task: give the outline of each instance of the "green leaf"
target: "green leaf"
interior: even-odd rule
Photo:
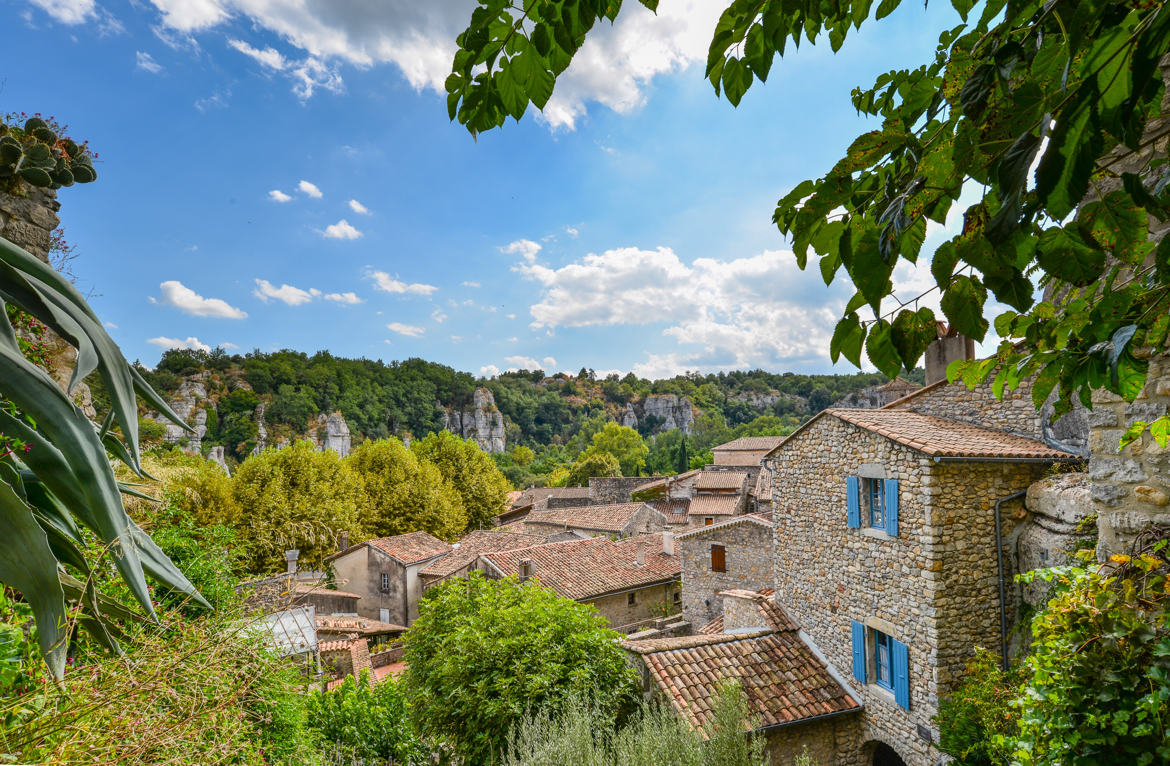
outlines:
[[[514,63],[519,58],[501,60],[500,68],[494,78],[501,101],[507,113],[518,121],[526,110],[529,98],[526,89],[524,75]]]
[[[877,320],[869,329],[865,342],[867,356],[877,369],[890,378],[896,377],[902,371],[902,363],[897,350],[892,341],[890,324],[883,320]]]
[[[1134,264],[1133,251],[1146,244],[1148,231],[1148,218],[1146,212],[1138,206],[1127,192],[1118,189],[1100,200],[1082,206],[1077,219],[1081,231],[1094,241],[1100,248],[1110,251],[1121,260]]]
[[[913,369],[926,349],[938,336],[936,319],[931,308],[924,307],[915,312],[908,309],[902,309],[894,320],[891,327],[891,339],[906,369]]]
[[[941,307],[952,327],[959,332],[976,341],[983,341],[989,324],[983,315],[983,308],[987,295],[986,290],[977,278],[961,275],[956,278],[944,293],[941,302]]]
[[[854,284],[875,312],[879,313],[881,300],[891,291],[890,277],[894,266],[882,257],[878,244],[878,231],[872,227],[867,227],[859,239],[855,239],[851,262],[848,266],[848,272]]]
[[[901,0],[881,0],[875,14],[875,20],[880,20],[891,14],[900,4]]]
[[[1088,244],[1072,229],[1055,227],[1046,230],[1042,233],[1037,244],[1036,255],[1039,265],[1052,277],[1075,285],[1083,286],[1091,283],[1100,277],[1105,267],[1106,252]]]
[[[728,57],[724,65],[721,80],[724,94],[733,106],[737,106],[751,84],[752,78],[751,72],[744,66],[740,60],[734,57]]]
[[[881,130],[868,132],[858,137],[849,147],[843,170],[851,172],[870,167],[884,157],[905,144],[906,134],[899,130]]]
[[[1085,195],[1094,163],[1103,151],[1104,141],[1101,132],[1096,127],[1096,107],[1091,92],[1065,108],[1058,118],[1048,146],[1036,171],[1036,192],[1052,218],[1060,221],[1070,214]]]
[[[931,271],[936,283],[941,287],[949,283],[959,259],[958,251],[953,240],[942,243],[936,250],[932,258]]]
[[[835,363],[841,355],[858,367],[860,367],[860,358],[864,339],[866,333],[856,313],[850,312],[837,323],[830,345],[831,360]]]

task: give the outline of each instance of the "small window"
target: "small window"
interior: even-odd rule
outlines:
[[[866,479],[869,508],[869,526],[885,531],[886,525],[885,488],[883,479],[875,478]]]
[[[637,601],[635,592],[631,592],[627,594],[627,605],[632,606],[636,605]]]
[[[681,603],[681,591],[675,591],[673,595],[673,600],[675,604]]]
[[[726,572],[726,553],[724,545],[713,544],[711,547],[711,571],[720,572]]]
[[[704,517],[704,526],[710,526],[714,524],[714,522],[713,517]]]
[[[389,574],[385,573],[381,573],[380,578],[380,588],[381,592],[389,592],[390,588],[390,579]]]
[[[874,682],[879,686],[890,691],[894,691],[891,655],[891,637],[880,631],[872,630],[874,645]]]

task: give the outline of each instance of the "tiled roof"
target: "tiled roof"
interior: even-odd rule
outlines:
[[[317,615],[315,621],[318,632],[337,633],[354,633],[364,635],[375,635],[384,633],[401,632],[408,630],[405,626],[384,622],[370,618],[346,616],[333,616]]]
[[[696,729],[710,722],[719,686],[727,680],[739,680],[746,700],[758,720],[757,725],[762,728],[795,723],[804,719],[859,710],[860,705],[833,677],[794,630],[776,632],[757,632],[716,636],[690,636],[683,639],[664,639],[623,643],[625,647],[640,654],[657,686],[680,714]],[[663,646],[675,641],[674,648],[656,649],[653,645],[660,642]]]
[[[672,514],[681,514],[685,516],[690,503],[689,499],[681,498],[683,499],[667,499],[647,500],[646,503],[656,510],[668,516]]]
[[[889,410],[829,409],[827,413],[842,420],[934,457],[973,458],[1014,458],[1048,460],[1073,459],[1078,456],[1050,447],[1040,441],[906,410]]]
[[[319,642],[318,647],[319,652],[323,653],[339,651],[349,652],[352,643],[356,637],[356,633],[346,638]]]
[[[358,599],[362,597],[358,594],[331,589],[322,586],[318,586],[301,583],[294,586],[294,592],[299,595],[316,595],[331,596]]]
[[[419,571],[421,575],[429,577],[446,577],[473,562],[482,553],[508,550],[544,543],[544,538],[540,536],[496,530],[476,530],[461,539],[455,546],[451,553],[436,560]]]
[[[757,607],[762,621],[761,624],[777,631],[792,630],[797,630],[798,627],[775,601],[773,589],[767,588],[751,595],[756,596]],[[697,632],[704,635],[713,635],[722,634],[724,630],[724,618],[722,614],[709,623],[699,628]]]
[[[752,494],[760,501],[771,502],[773,494],[773,479],[772,472],[765,468],[759,472]]]
[[[711,451],[751,451],[770,450],[774,448],[785,438],[782,436],[760,436],[758,437],[744,437],[713,447]]]
[[[532,574],[543,584],[563,596],[577,600],[587,600],[604,594],[676,579],[682,574],[678,555],[668,556],[662,553],[662,534],[636,536],[616,541],[603,537],[552,543],[507,551],[483,554],[482,558],[505,576],[518,575],[520,560],[532,561]],[[637,567],[636,558],[639,545],[645,545],[645,565]]]
[[[721,530],[731,526],[746,523],[751,523],[771,529],[772,525],[772,515],[768,511],[738,516],[710,525],[701,526],[676,534],[676,540],[685,537],[696,537],[704,534]]]
[[[696,495],[691,500],[688,512],[691,517],[696,517],[724,515],[734,515],[739,505],[739,495]]]
[[[532,488],[522,491],[511,504],[511,509],[517,509],[537,504],[546,501],[551,497],[588,499],[590,490],[586,487],[546,487]]]
[[[375,547],[407,565],[418,563],[439,555],[450,552],[451,548],[449,544],[425,532],[420,531],[401,535],[370,540],[368,544]]]
[[[623,504],[595,505],[572,508],[562,508],[542,510],[535,510],[524,519],[525,525],[548,525],[603,532],[621,532],[638,511],[648,506],[644,503],[627,503]]]
[[[748,474],[743,472],[719,471],[703,471],[696,480],[694,486],[694,490],[738,490],[743,486]]]
[[[682,512],[666,514],[666,524],[672,526],[685,526],[689,524],[691,520],[689,514],[685,511]]]

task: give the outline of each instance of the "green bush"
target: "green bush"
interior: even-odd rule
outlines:
[[[413,730],[408,717],[405,696],[398,682],[390,678],[376,684],[372,684],[367,670],[359,678],[347,677],[341,685],[331,690],[313,692],[308,700],[309,726],[318,732],[323,741],[335,745],[343,756],[353,759],[386,761],[393,759],[394,764],[422,764],[428,751]]]
[[[1016,716],[1012,706],[1021,684],[1018,671],[1003,672],[998,655],[979,648],[967,668],[966,678],[953,695],[940,700],[939,711],[936,721],[940,731],[940,749],[955,758],[959,766],[1007,766],[1011,759],[1011,737],[1016,733]]]

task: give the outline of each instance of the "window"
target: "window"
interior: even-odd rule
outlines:
[[[673,600],[675,604],[681,603],[681,592],[676,590],[673,594]]]
[[[632,606],[636,605],[637,601],[635,592],[631,592],[627,594],[627,605]]]
[[[869,503],[869,527],[885,530],[886,525],[884,479],[870,478],[865,480],[868,490],[867,494]]]
[[[713,517],[705,517],[704,520],[704,526],[709,526],[713,525],[714,522]]]
[[[891,663],[891,637],[881,631],[871,630],[873,638],[874,674],[874,682],[879,686],[893,692],[893,685]]]
[[[711,547],[711,571],[718,572],[726,572],[726,553],[724,545],[713,544]]]
[[[389,574],[385,573],[381,573],[380,578],[380,588],[381,592],[389,592],[390,588],[390,579]]]

